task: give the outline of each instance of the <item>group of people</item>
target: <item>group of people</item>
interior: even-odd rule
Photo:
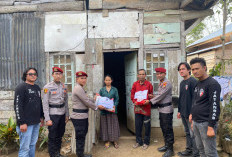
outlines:
[[[177,119],[182,119],[186,135],[186,149],[181,152],[177,152],[178,156],[185,157],[219,157],[216,148],[216,138],[219,115],[220,115],[220,97],[221,87],[217,81],[207,74],[207,70],[206,61],[202,58],[195,58],[190,61],[190,65],[186,62],[181,62],[178,66],[178,71],[183,80],[180,84]],[[131,99],[134,103],[136,136],[136,143],[132,146],[135,148],[142,146],[143,149],[147,149],[150,141],[151,117],[151,106],[155,106],[158,107],[160,124],[164,139],[164,146],[158,148],[158,152],[165,152],[162,157],[169,157],[174,156],[173,146],[174,142],[173,121],[172,89],[172,84],[166,77],[166,69],[161,67],[155,69],[156,73],[156,76],[160,83],[158,89],[157,94],[153,95],[153,88],[149,81],[146,80],[146,72],[143,68],[138,71],[138,80],[133,84],[131,92]],[[135,98],[135,93],[139,91],[143,91],[148,90],[147,99],[144,104],[141,105]],[[142,130],[144,124],[145,132],[144,140],[142,140]],[[192,72],[194,77],[191,77],[191,70]]]
[[[66,123],[71,119],[75,129],[76,149],[76,153],[77,157],[91,157],[91,155],[84,154],[84,148],[86,135],[88,131],[88,112],[90,107],[93,110],[100,110],[100,137],[105,143],[104,147],[109,149],[111,142],[116,149],[120,147],[118,141],[120,134],[119,124],[117,114],[117,107],[119,103],[118,89],[111,85],[113,80],[112,76],[106,75],[104,79],[105,85],[94,98],[88,97],[84,89],[86,84],[88,75],[82,71],[76,72],[76,84],[72,92],[72,112],[69,116],[67,87],[61,81],[64,72],[58,67],[52,67],[52,73],[53,81],[45,85],[42,91],[39,86],[35,84],[38,74],[36,68],[29,68],[25,70],[22,77],[23,83],[19,84],[15,90],[15,94],[14,107],[16,115],[17,125],[16,129],[19,135],[20,141],[19,157],[35,157],[35,147],[38,137],[40,126],[44,124],[48,127],[48,150],[50,157],[63,157],[60,153],[61,145]],[[186,150],[178,153],[179,156],[208,157],[217,157],[216,144],[217,123],[220,112],[220,85],[211,77],[207,75],[207,69],[205,60],[201,58],[193,58],[189,64],[185,62],[180,63],[178,67],[179,74],[184,79],[180,84],[180,91],[177,118],[181,118],[185,129],[186,137]],[[143,149],[147,149],[150,143],[151,125],[151,107],[154,106],[158,107],[160,124],[164,139],[164,145],[157,150],[164,153],[162,157],[170,157],[174,155],[173,146],[174,142],[173,121],[172,88],[172,84],[166,77],[166,69],[161,67],[155,69],[157,78],[160,82],[157,90],[157,94],[153,95],[153,87],[150,82],[146,80],[146,71],[143,69],[138,70],[138,81],[134,82],[131,91],[131,100],[134,104],[136,136],[136,142],[133,146],[134,149],[142,146]],[[99,95],[103,97],[107,97],[114,100],[114,112],[110,112],[102,105],[98,105],[94,102]],[[138,91],[147,91],[147,97],[142,104],[138,102],[135,96]],[[143,124],[145,128],[145,135],[142,139],[142,134]],[[190,76],[191,70],[195,78]]]

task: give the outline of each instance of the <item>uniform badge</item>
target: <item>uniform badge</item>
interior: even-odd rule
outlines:
[[[200,97],[203,96],[204,92],[204,90],[202,89],[200,89]]]
[[[58,72],[58,69],[56,68],[54,68],[54,72]]]
[[[80,76],[83,74],[81,72],[77,74]]]
[[[185,87],[186,91],[188,89],[188,85],[186,85]]]
[[[163,84],[163,88],[165,88],[167,84],[167,82],[164,82]]]
[[[48,89],[46,87],[44,90],[45,95],[48,91]]]

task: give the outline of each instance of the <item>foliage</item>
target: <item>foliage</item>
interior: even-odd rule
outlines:
[[[18,146],[19,144],[19,137],[16,131],[16,124],[11,116],[8,121],[8,124],[6,125],[1,123],[0,126],[0,148],[4,148],[9,146],[17,144]]]
[[[224,108],[223,114],[223,118],[221,120],[223,126],[222,128],[223,130],[222,129],[223,133],[223,137],[224,139],[227,138],[231,140],[232,140],[232,115],[231,117],[232,113],[232,101],[230,101],[229,104],[227,104]]]
[[[202,22],[200,23],[188,34],[187,43],[186,42],[187,46],[191,44],[199,39],[201,39],[203,36],[203,32],[206,27],[206,25]]]
[[[212,8],[215,14],[207,17],[197,26],[187,35],[186,41],[186,45],[188,46],[192,43],[205,36],[210,34],[223,27],[223,14],[224,2],[223,0],[218,0],[220,1],[213,7]],[[226,0],[227,4],[227,19],[226,23],[228,24],[231,22],[232,18],[232,0]]]
[[[214,67],[213,68],[209,70],[209,75],[213,77],[214,76],[220,76],[221,74],[222,63],[220,61],[218,64],[214,65]]]
[[[41,149],[47,145],[48,143],[48,135],[46,133],[47,130],[46,127],[42,126],[44,127],[40,127],[39,134],[38,142],[39,144],[39,149]]]

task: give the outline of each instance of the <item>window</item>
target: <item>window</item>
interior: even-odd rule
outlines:
[[[51,65],[52,63],[51,67],[60,67],[63,71],[63,76],[61,82],[62,82],[66,85],[67,85],[68,92],[72,92],[72,87],[73,89],[75,79],[74,75],[73,62],[71,56],[72,55],[54,55],[52,58]]]
[[[151,82],[152,83],[154,92],[156,93],[158,89],[159,81],[156,77],[156,73],[155,68],[162,67],[166,68],[167,70],[167,66],[165,62],[166,58],[166,51],[164,50],[158,50],[153,52],[151,51],[147,51],[146,54],[146,62],[145,66],[146,66],[147,80]]]

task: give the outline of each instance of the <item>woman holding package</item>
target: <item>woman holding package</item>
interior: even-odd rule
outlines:
[[[111,112],[106,110],[101,110],[100,123],[100,132],[101,138],[105,143],[105,148],[109,148],[110,144],[111,141],[116,149],[119,148],[118,141],[120,135],[120,131],[118,119],[117,114],[117,108],[119,101],[118,91],[117,88],[116,88],[111,85],[112,81],[113,81],[112,76],[108,75],[106,75],[104,79],[105,87],[101,88],[99,94],[103,97],[108,97],[109,99],[113,99],[114,102],[115,112]]]

